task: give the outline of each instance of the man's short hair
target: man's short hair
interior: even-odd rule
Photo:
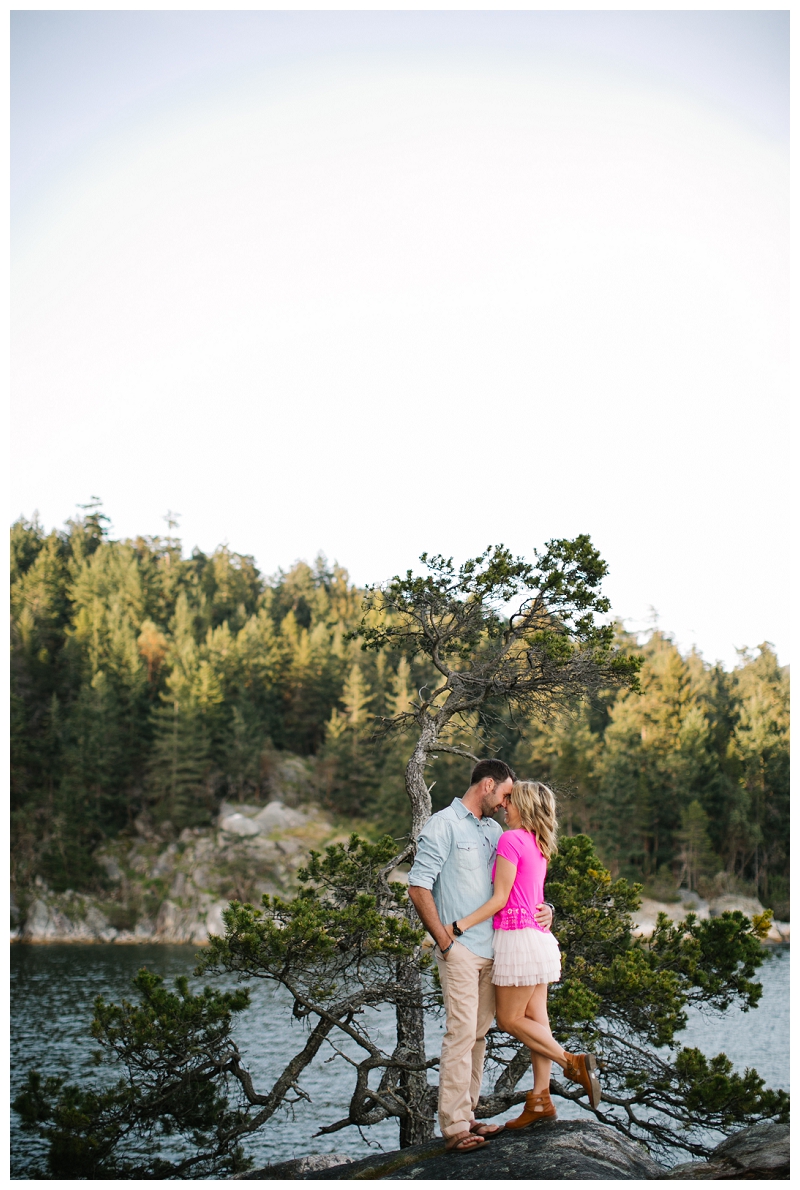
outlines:
[[[477,762],[471,773],[471,786],[476,785],[486,778],[491,778],[498,784],[502,784],[508,779],[515,780],[515,773],[507,763],[499,759],[485,759]]]

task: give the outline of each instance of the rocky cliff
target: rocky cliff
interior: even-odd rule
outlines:
[[[231,899],[257,902],[263,893],[289,895],[297,888],[296,872],[311,850],[343,838],[326,814],[314,806],[290,806],[276,799],[263,806],[223,804],[214,827],[186,829],[176,838],[168,825],[159,829],[143,816],[136,820],[135,831],[106,845],[95,857],[106,872],[108,889],[103,895],[91,896],[70,890],[55,894],[40,881],[12,910],[12,939],[24,942],[206,943],[210,933],[223,933],[222,912]]]

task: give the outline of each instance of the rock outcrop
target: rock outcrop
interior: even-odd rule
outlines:
[[[633,915],[634,924],[633,935],[647,938],[651,936],[655,928],[658,914],[663,913],[673,922],[684,921],[690,912],[700,920],[704,920],[737,910],[749,917],[765,913],[764,907],[757,899],[734,895],[725,895],[706,901],[689,892],[682,900],[671,902],[662,902],[642,897],[640,908]],[[788,944],[790,939],[790,926],[788,922],[773,922],[765,942],[775,945]]]
[[[407,1148],[330,1166],[332,1155],[307,1158],[240,1175],[249,1180],[281,1178],[300,1180],[652,1180],[787,1180],[789,1176],[789,1126],[766,1121],[746,1128],[725,1139],[713,1151],[708,1161],[686,1163],[667,1169],[654,1161],[642,1146],[625,1138],[607,1125],[582,1120],[560,1120],[543,1123],[521,1131],[503,1133],[479,1149],[461,1153],[446,1153],[442,1138]]]
[[[654,1180],[666,1177],[666,1170],[654,1162],[642,1146],[623,1137],[609,1126],[589,1121],[565,1120],[542,1123],[525,1130],[503,1133],[479,1149],[461,1153],[447,1153],[442,1139],[320,1171],[299,1175],[300,1179],[339,1180],[379,1179],[384,1180],[500,1180]]]
[[[19,894],[12,919],[12,941],[39,943],[52,942],[160,943],[204,945],[212,934],[224,933],[222,913],[232,899],[258,903],[262,894],[289,895],[297,888],[296,873],[310,850],[344,837],[336,834],[329,818],[315,806],[290,806],[278,798],[263,806],[223,803],[214,827],[185,829],[177,839],[168,824],[158,829],[145,816],[135,820],[136,833],[107,844],[95,857],[107,875],[108,893],[102,897],[70,892],[54,893],[39,879],[27,898]]]
[[[714,1149],[708,1161],[685,1163],[672,1168],[666,1176],[671,1180],[788,1180],[790,1176],[790,1130],[788,1125],[766,1121],[751,1126],[727,1138]]]
[[[787,1180],[789,1176],[789,1126],[766,1121],[744,1129],[726,1139],[714,1149],[708,1161],[685,1163],[668,1169],[655,1162],[642,1146],[623,1137],[609,1126],[589,1121],[564,1120],[542,1123],[522,1131],[502,1133],[480,1149],[462,1153],[448,1153],[441,1138],[396,1151],[372,1155],[359,1160],[327,1154],[304,1157],[238,1175],[237,1180],[583,1180]]]
[[[118,931],[110,926],[109,920],[88,898],[80,897],[63,898],[55,904],[46,899],[46,889],[30,903],[24,924],[19,934],[20,941],[73,941],[90,942],[94,941],[109,942],[115,939]]]

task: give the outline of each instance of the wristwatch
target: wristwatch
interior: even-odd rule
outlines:
[[[453,933],[457,937],[462,936],[464,932],[458,926],[456,920],[452,924]]]

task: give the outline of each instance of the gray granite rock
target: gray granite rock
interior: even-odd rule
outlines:
[[[292,857],[298,854],[302,850],[302,845],[298,839],[289,836],[281,839],[277,843],[277,848],[283,855]]]
[[[224,934],[222,912],[233,898],[258,904],[263,894],[287,896],[296,886],[296,868],[304,862],[311,846],[318,846],[333,835],[333,826],[317,808],[295,808],[277,799],[265,805],[223,803],[219,820],[236,829],[185,828],[177,839],[175,831],[156,830],[146,817],[137,822],[137,837],[123,836],[94,853],[109,877],[109,886],[99,895],[50,890],[41,878],[21,894],[22,908],[15,903],[11,940],[26,943],[103,942],[121,944],[155,943],[205,945],[212,934]],[[160,903],[153,898],[156,891],[161,894]]]
[[[758,899],[735,895],[724,895],[709,901],[709,907],[710,917],[720,917],[722,913],[738,911],[751,918],[755,915],[764,914],[764,907]]]
[[[790,922],[773,921],[772,925],[766,940],[767,942],[782,945],[788,945],[790,942]]]
[[[156,934],[166,941],[173,941],[180,914],[178,906],[168,899],[164,899],[159,909],[156,920]]]
[[[151,870],[151,876],[154,878],[162,877],[171,875],[174,869],[177,855],[177,847],[175,843],[170,843],[163,853],[158,856]]]
[[[659,913],[664,913],[671,922],[680,922],[685,920],[689,913],[693,913],[699,920],[704,920],[710,917],[708,903],[697,900],[691,901],[660,902],[642,896],[640,906],[633,914],[633,936],[650,937],[654,931]]]
[[[349,1164],[351,1159],[344,1155],[332,1153],[305,1156],[300,1158],[286,1161],[237,1175],[232,1180],[298,1180],[305,1176],[312,1178],[322,1171],[334,1167],[342,1168]]]
[[[768,1121],[764,1121],[744,1129],[723,1140],[713,1151],[708,1161],[684,1163],[673,1168],[667,1176],[671,1180],[788,1180],[790,1175],[790,1157],[789,1126]]]
[[[228,903],[224,901],[218,901],[209,908],[206,919],[206,927],[208,935],[214,934],[223,937],[225,932],[225,927],[222,915],[224,910],[228,908]]]
[[[111,856],[100,854],[95,857],[100,865],[105,871],[106,875],[111,882],[117,883],[123,878],[123,873],[116,860]]]
[[[25,942],[79,942],[114,941],[118,932],[110,926],[108,920],[100,910],[84,897],[72,898],[72,894],[65,893],[59,902],[52,903],[42,898],[35,899],[30,905],[23,928],[20,932],[20,939]],[[66,907],[70,912],[63,912]]]
[[[109,930],[109,922],[105,915],[94,905],[90,905],[86,911],[84,919],[87,930],[95,937],[100,938]],[[113,931],[114,935],[117,931]]]
[[[300,1175],[325,1180],[357,1179],[406,1180],[418,1179],[433,1180],[653,1180],[663,1178],[666,1171],[652,1160],[642,1146],[623,1137],[609,1126],[589,1121],[564,1120],[542,1123],[520,1131],[504,1132],[479,1149],[466,1152],[446,1152],[442,1139],[365,1159],[318,1173]]]
[[[21,935],[23,939],[33,941],[48,941],[52,934],[50,913],[47,906],[42,900],[37,898],[32,903],[29,908]]]
[[[260,833],[260,827],[251,819],[237,812],[229,815],[221,819],[219,823],[220,829],[228,833],[242,837],[252,835],[256,835]]]
[[[260,831],[267,833],[277,830],[291,829],[302,825],[306,819],[306,815],[277,801],[270,803],[261,810],[253,820],[258,826]]]

